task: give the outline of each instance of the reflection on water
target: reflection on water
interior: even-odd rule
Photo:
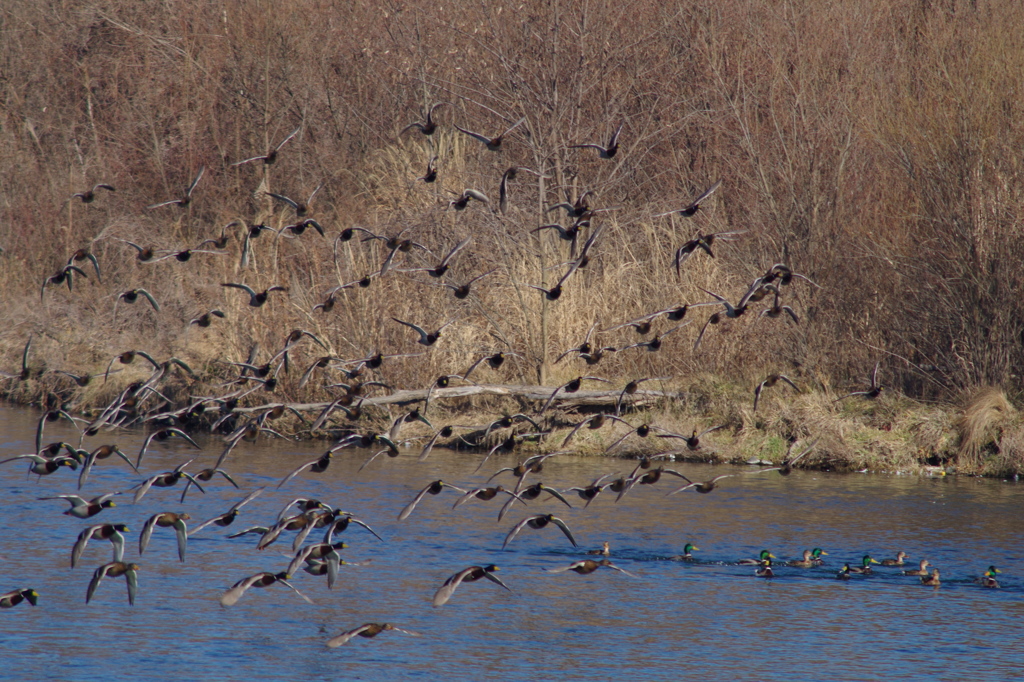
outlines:
[[[152,489],[137,506],[121,495],[117,507],[86,521],[63,516],[67,503],[35,498],[76,492],[76,474],[68,470],[36,481],[19,462],[0,467],[2,591],[30,585],[41,593],[39,605],[3,610],[6,679],[145,677],[168,679],[483,679],[601,678],[668,679],[701,675],[730,679],[961,679],[967,665],[972,679],[1004,679],[1018,675],[1024,659],[1020,636],[1024,582],[1023,491],[1018,484],[976,479],[820,474],[735,476],[707,496],[690,492],[667,498],[677,479],[635,489],[618,504],[607,490],[586,509],[540,499],[495,520],[502,500],[470,502],[454,511],[455,492],[426,497],[408,520],[397,522],[398,512],[432,479],[476,488],[485,477],[472,474],[481,455],[436,451],[422,464],[411,449],[396,459],[381,458],[357,473],[368,452],[342,451],[324,474],[303,473],[279,491],[274,487],[290,470],[322,453],[323,444],[269,442],[239,448],[226,465],[243,489],[237,491],[219,477],[179,504],[180,488]],[[355,525],[344,532],[344,559],[365,565],[343,566],[337,587],[328,592],[325,581],[299,572],[293,583],[316,602],[311,607],[282,585],[250,590],[234,608],[220,608],[217,597],[235,581],[257,572],[285,570],[292,535],[257,553],[255,535],[231,540],[225,536],[249,525],[268,525],[287,502],[300,495],[316,497],[358,515],[387,540],[383,543]],[[125,522],[130,528],[125,560],[140,563],[138,602],[128,607],[124,579],[106,578],[89,606],[83,602],[93,568],[110,560],[110,543],[92,540],[78,569],[69,569],[70,550],[81,528],[100,522]],[[138,533],[147,517],[162,511],[188,511],[193,526],[222,512],[259,485],[268,487],[227,529],[210,526],[189,540],[187,562],[178,563],[173,529],[157,529],[144,556],[138,557]],[[87,497],[128,487],[197,455],[194,449],[174,440],[153,445],[138,476],[117,458],[98,462],[83,493]],[[942,569],[942,588],[930,589],[888,567],[843,584],[833,578],[838,567],[867,553],[882,559],[902,550]],[[555,457],[547,462],[539,479],[555,487],[586,484],[602,473],[631,470],[630,461]],[[752,567],[734,565],[766,548],[784,560],[817,545],[829,552],[824,568],[778,568],[775,580],[755,579]],[[8,408],[0,409],[0,459],[32,450],[36,413]],[[496,563],[513,594],[486,580],[462,585],[445,608],[431,608],[432,594],[449,575],[469,565]],[[557,529],[524,530],[504,553],[500,548],[507,530],[526,515],[550,511],[565,519],[582,545],[577,552]],[[588,576],[543,571],[568,564],[609,540],[615,564],[640,575],[638,580],[604,568]],[[326,639],[371,620],[422,632],[420,639],[389,632],[329,651]],[[1001,568],[1002,590],[984,590],[971,582],[992,563]],[[190,470],[212,465],[220,451],[217,439],[198,440],[204,449]],[[116,441],[134,460],[145,433],[116,433]],[[738,470],[681,464],[694,481]],[[701,548],[694,563],[668,560],[690,540]],[[78,438],[64,423],[47,426],[47,439]],[[114,438],[107,433],[85,444],[91,449]]]

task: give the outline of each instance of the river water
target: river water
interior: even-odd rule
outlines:
[[[463,487],[480,487],[488,474],[516,460],[502,456],[474,474],[482,455],[436,450],[421,464],[415,447],[357,471],[369,453],[344,449],[323,474],[302,473],[278,491],[276,484],[294,468],[321,455],[325,444],[265,441],[240,446],[225,465],[242,490],[218,477],[180,503],[180,488],[154,488],[135,506],[129,494],[116,497],[117,506],[85,521],[62,515],[66,502],[35,498],[76,492],[77,474],[67,469],[37,481],[20,461],[0,467],[4,514],[0,520],[0,592],[30,586],[40,593],[39,603],[0,611],[4,657],[0,679],[301,679],[374,680],[709,679],[811,680],[942,679],[1006,680],[1024,677],[1024,487],[1013,481],[797,471],[785,478],[773,473],[726,478],[713,493],[666,496],[678,478],[634,489],[617,504],[608,490],[586,507],[573,495],[573,509],[540,498],[496,520],[501,501],[473,501],[453,511],[455,492],[426,497],[408,520],[397,522],[398,512],[429,482],[439,478]],[[353,513],[384,537],[384,543],[354,525],[343,533],[345,561],[336,588],[300,571],[291,580],[312,605],[280,585],[250,590],[234,607],[222,608],[218,597],[248,574],[286,569],[292,535],[259,552],[253,535],[227,540],[228,533],[256,524],[269,525],[289,499],[313,496]],[[197,456],[189,471],[213,465],[222,447],[218,438],[197,436],[199,451],[176,439],[153,445],[137,475],[117,458],[97,463],[82,494],[88,497],[129,487]],[[124,578],[106,578],[89,605],[84,604],[93,569],[111,560],[110,543],[93,539],[77,569],[69,568],[70,551],[81,528],[103,522],[129,525],[125,559],[140,564],[137,603],[128,606]],[[138,534],[145,520],[159,511],[186,511],[193,526],[225,511],[250,490],[267,486],[229,528],[208,527],[189,540],[185,564],[178,561],[173,529],[157,528],[144,556],[138,557]],[[537,479],[558,488],[587,484],[601,474],[631,471],[632,461],[558,456],[548,461]],[[842,563],[893,556],[900,549],[941,569],[942,585],[936,590],[884,566],[844,583],[834,578]],[[0,459],[32,451],[37,412],[0,408]],[[776,578],[766,581],[738,562],[768,548],[782,561],[814,546],[827,550],[826,565],[811,570],[776,566]],[[448,576],[465,567],[494,563],[511,593],[485,580],[463,584],[445,607],[432,608],[432,595]],[[503,537],[525,515],[551,512],[566,520],[581,547],[576,551],[557,529],[526,529],[502,552]],[[608,541],[614,563],[638,577],[603,569],[589,575],[545,571],[567,565]],[[327,639],[367,622],[389,622],[422,636],[388,632],[329,650]],[[115,441],[134,460],[147,433],[134,431],[92,437],[85,448]],[[695,480],[744,469],[670,463]],[[999,590],[983,589],[972,581],[992,563],[1001,569]],[[48,424],[45,441],[79,439],[69,424]],[[697,562],[671,560],[688,541],[698,545]]]

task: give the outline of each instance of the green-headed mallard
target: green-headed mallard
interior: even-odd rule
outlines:
[[[756,576],[764,578],[773,578],[774,576],[771,559],[765,559],[755,571]]]
[[[737,562],[738,565],[759,565],[768,560],[776,558],[769,550],[765,549],[759,553],[758,559],[743,559]]]
[[[123,561],[124,547],[124,533],[129,531],[128,527],[122,523],[116,524],[100,524],[89,526],[80,533],[72,551],[71,564],[72,569],[77,565],[90,539],[109,540],[113,546],[113,557],[115,562]]]
[[[1001,586],[996,579],[995,574],[1002,572],[994,566],[990,566],[986,572],[983,575],[976,579],[976,582],[987,588],[998,588]]]
[[[820,548],[815,548],[812,550],[804,550],[802,559],[788,561],[786,565],[792,567],[809,568],[817,566],[824,562],[819,558],[823,555],[828,555],[825,551]]]
[[[851,567],[850,571],[853,573],[862,574],[870,574],[872,571],[871,564],[878,564],[879,562],[868,555],[864,555],[862,558],[862,565],[858,567]]]
[[[21,588],[0,595],[0,608],[10,608],[26,600],[35,607],[39,594],[33,589],[27,588]]]
[[[695,561],[696,559],[692,555],[692,551],[699,551],[699,548],[692,543],[686,543],[683,550],[683,554],[671,557],[671,560],[684,561]]]

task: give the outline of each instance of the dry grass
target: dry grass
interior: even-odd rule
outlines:
[[[480,353],[512,348],[522,355],[488,378],[555,384],[587,372],[616,379],[664,375],[692,396],[675,410],[681,422],[727,420],[744,444],[739,452],[779,454],[779,439],[817,434],[836,461],[900,449],[881,433],[925,433],[923,450],[948,450],[943,419],[903,400],[831,405],[832,394],[855,389],[878,360],[887,393],[946,402],[973,385],[1019,385],[1012,369],[1024,363],[1021,287],[1024,118],[1018,94],[1024,85],[1024,8],[1014,3],[864,1],[779,7],[746,0],[687,3],[525,2],[513,7],[409,2],[400,6],[288,0],[273,7],[234,1],[200,7],[179,1],[144,7],[118,2],[79,6],[14,0],[0,18],[0,143],[6,152],[0,166],[0,286],[6,294],[0,331],[0,369],[16,372],[25,339],[32,333],[34,370],[101,371],[115,354],[134,348],[192,363],[210,388],[259,342],[264,362],[281,347],[288,329],[309,329],[345,359],[421,350],[392,316],[429,327],[456,320],[427,356],[389,360],[381,376],[394,386],[424,387],[440,374],[462,372]],[[712,308],[694,308],[658,354],[635,350],[612,354],[597,367],[553,359],[587,334],[660,309],[708,300],[703,288],[737,300],[753,278],[782,261],[822,286],[797,280],[783,291],[800,324],[751,314],[710,328],[698,353],[692,345]],[[403,231],[435,254],[403,253],[396,269],[427,266],[465,236],[474,237],[447,278],[455,283],[496,268],[463,302],[422,273],[390,273],[364,289],[343,289],[331,314],[312,311],[329,289],[378,270],[386,254],[382,241],[332,243],[340,231],[355,224],[388,236]],[[303,198],[323,182],[312,209],[328,236],[259,236],[247,268],[241,265],[242,230],[235,227],[224,255],[198,254],[188,262],[139,263],[122,239],[163,250],[194,247],[234,219],[281,228],[293,219],[263,191]],[[545,207],[590,190],[604,230],[590,265],[570,278],[559,301],[549,302],[527,284],[552,286],[569,256],[565,241],[529,230],[555,218]],[[65,378],[49,373],[5,388],[11,400],[84,405],[107,400],[113,388],[78,390]],[[79,280],[73,292],[50,286],[39,303],[39,285],[81,247],[90,247],[102,263],[103,279]],[[697,251],[676,277],[672,253],[695,233],[747,230],[736,242],[716,242],[714,260]],[[324,400],[337,376],[324,373],[300,391],[295,370],[280,381],[274,400]],[[803,388],[796,399],[777,391],[752,415],[750,389],[769,372],[785,372]],[[720,177],[724,185],[693,219],[651,217],[686,202]],[[526,121],[495,154],[450,126],[496,133],[524,116]],[[290,288],[258,310],[221,282]],[[512,181],[509,212],[495,213],[500,175],[512,165],[538,170]],[[202,165],[207,171],[187,209],[143,207],[178,195]],[[603,141],[623,122],[620,153],[609,161],[572,144]],[[493,201],[459,212],[445,210],[450,197],[466,188],[480,189]],[[302,125],[273,166],[230,164],[265,151]],[[154,293],[162,312],[116,303],[119,292],[141,287]],[[436,135],[397,132],[439,100]],[[98,181],[118,187],[89,205],[67,198]],[[207,329],[188,328],[187,321],[216,306],[229,316]],[[595,339],[618,348],[638,339],[625,328]],[[431,186],[416,180],[436,154],[441,177]],[[324,351],[302,345],[294,362],[303,369]],[[112,376],[111,387],[128,384],[136,373]]]
[[[980,388],[968,394],[965,400],[962,412],[956,420],[956,428],[960,439],[957,454],[957,464],[960,468],[976,470],[983,468],[984,451],[991,447],[998,451],[998,445],[1003,429],[1016,412],[1002,390],[997,387],[988,386]]]

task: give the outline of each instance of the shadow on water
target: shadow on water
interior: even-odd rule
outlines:
[[[37,481],[17,462],[0,467],[3,591],[29,585],[40,593],[39,605],[3,610],[5,652],[2,679],[102,679],[144,676],[155,679],[518,679],[621,677],[653,680],[701,677],[736,679],[964,679],[1005,679],[1018,675],[1024,660],[1019,624],[1024,613],[1024,490],[1017,484],[989,480],[796,472],[788,477],[682,463],[677,466],[694,480],[738,472],[708,496],[689,492],[666,498],[677,478],[636,488],[617,503],[607,490],[585,509],[574,496],[571,510],[555,500],[516,505],[500,523],[495,517],[502,501],[473,501],[453,511],[454,492],[426,497],[407,521],[397,522],[397,514],[427,482],[440,478],[466,488],[482,485],[487,474],[472,474],[481,455],[436,451],[421,464],[413,448],[357,471],[369,453],[343,450],[323,474],[303,473],[279,491],[275,485],[298,465],[321,454],[325,445],[272,441],[239,448],[226,466],[242,487],[237,491],[219,477],[179,504],[180,488],[153,489],[135,506],[127,495],[115,498],[118,506],[86,521],[63,516],[66,503],[37,497],[76,492],[75,472],[63,471]],[[364,564],[344,567],[332,592],[322,579],[299,573],[293,583],[316,603],[309,605],[282,586],[251,590],[231,609],[219,606],[219,594],[245,576],[287,567],[291,536],[258,553],[255,535],[231,540],[225,536],[248,525],[269,524],[286,503],[299,495],[316,497],[358,515],[386,539],[383,543],[356,526],[344,531],[344,559]],[[137,605],[128,607],[124,579],[106,578],[88,606],[83,599],[94,567],[110,560],[109,542],[92,541],[78,569],[69,569],[70,550],[80,529],[103,521],[129,524],[126,559],[141,564]],[[206,439],[201,452],[173,440],[153,446],[138,476],[114,458],[98,463],[83,496],[128,488],[195,455],[191,470],[212,465],[220,449],[217,439]],[[145,554],[138,558],[138,533],[147,517],[162,511],[187,511],[195,524],[219,514],[259,485],[268,487],[227,530],[210,526],[189,540],[186,563],[179,563],[172,529],[157,529]],[[843,583],[833,577],[842,563],[893,556],[899,549],[942,569],[942,587],[932,589],[888,566]],[[557,488],[588,483],[602,473],[630,472],[631,461],[558,457],[548,460],[539,479]],[[6,407],[0,411],[0,459],[32,450],[36,413]],[[496,563],[512,594],[485,580],[462,585],[444,608],[431,608],[432,594],[449,575],[466,566]],[[763,580],[738,561],[769,548],[781,563],[812,547],[827,550],[826,565],[808,570],[777,565],[775,579]],[[577,560],[604,541],[610,542],[613,562],[639,578],[604,569],[586,576],[545,572]],[[503,552],[500,545],[510,528],[526,515],[545,512],[564,518],[581,544],[577,551],[556,528],[526,529]],[[368,621],[387,622],[422,633],[419,639],[391,632],[329,650],[326,639]],[[985,590],[972,581],[992,563],[1001,569],[1002,590]],[[145,433],[116,433],[116,441],[134,460]],[[78,438],[64,423],[49,426],[46,440]],[[693,562],[671,560],[689,541],[700,547]],[[106,443],[102,434],[85,447]]]

